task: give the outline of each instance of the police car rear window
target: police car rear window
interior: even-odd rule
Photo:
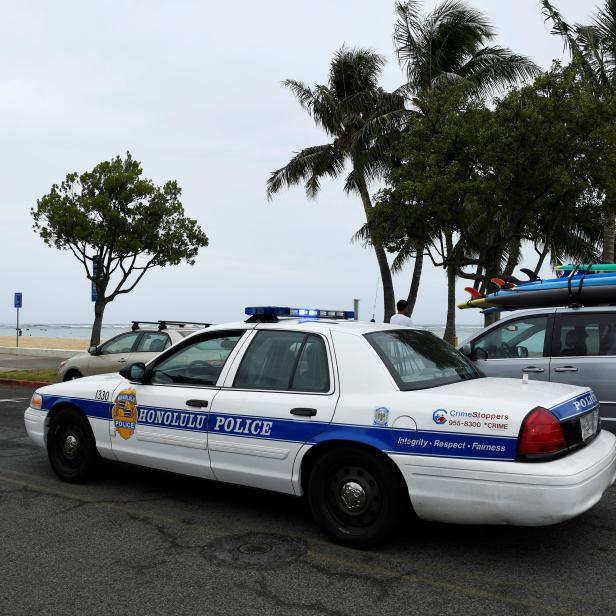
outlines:
[[[478,378],[483,375],[464,356],[442,340],[429,332],[406,329],[404,330],[384,331],[366,334],[366,338],[375,350],[395,380],[401,390],[412,390],[428,388]]]

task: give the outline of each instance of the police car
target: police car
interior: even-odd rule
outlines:
[[[37,389],[25,414],[26,430],[35,443],[46,448],[51,465],[60,478],[71,483],[89,480],[100,457],[195,476],[297,495],[306,495],[316,521],[333,540],[352,547],[372,547],[386,540],[404,520],[411,523],[414,513],[422,519],[451,523],[545,525],[563,521],[590,509],[614,481],[616,469],[616,437],[600,428],[598,403],[591,389],[561,384],[484,377],[469,360],[434,335],[424,330],[353,321],[349,312],[271,307],[245,309],[250,318],[244,322],[214,326],[185,338],[147,364],[135,363],[116,374],[97,375]]]

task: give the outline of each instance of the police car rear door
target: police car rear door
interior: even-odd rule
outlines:
[[[214,400],[211,412],[209,434],[209,448],[213,472],[219,480],[279,491],[293,493],[292,470],[295,457],[302,445],[319,433],[331,422],[339,395],[339,389],[335,374],[331,340],[325,328],[322,333],[286,330],[261,326],[251,334],[243,352],[234,358],[223,387]]]
[[[119,460],[165,470],[209,478],[213,477],[207,448],[207,437],[209,409],[220,387],[219,381],[226,363],[245,331],[230,331],[210,332],[188,339],[159,357],[153,366],[148,366],[148,383],[126,383],[115,392],[111,426],[112,449]]]

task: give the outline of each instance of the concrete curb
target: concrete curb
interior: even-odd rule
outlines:
[[[27,356],[45,357],[49,357],[63,359],[67,359],[75,355],[88,352],[72,349],[55,349],[33,348],[11,347],[0,346],[0,354],[7,354]]]
[[[31,381],[27,380],[9,379],[4,379],[0,378],[0,385],[13,385],[33,387],[40,387],[52,384],[53,383],[47,382]]]

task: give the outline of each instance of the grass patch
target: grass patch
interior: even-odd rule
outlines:
[[[5,372],[0,372],[0,379],[7,379],[24,380],[46,382],[53,383],[58,382],[59,378],[56,369],[42,369],[40,370],[16,370]]]

